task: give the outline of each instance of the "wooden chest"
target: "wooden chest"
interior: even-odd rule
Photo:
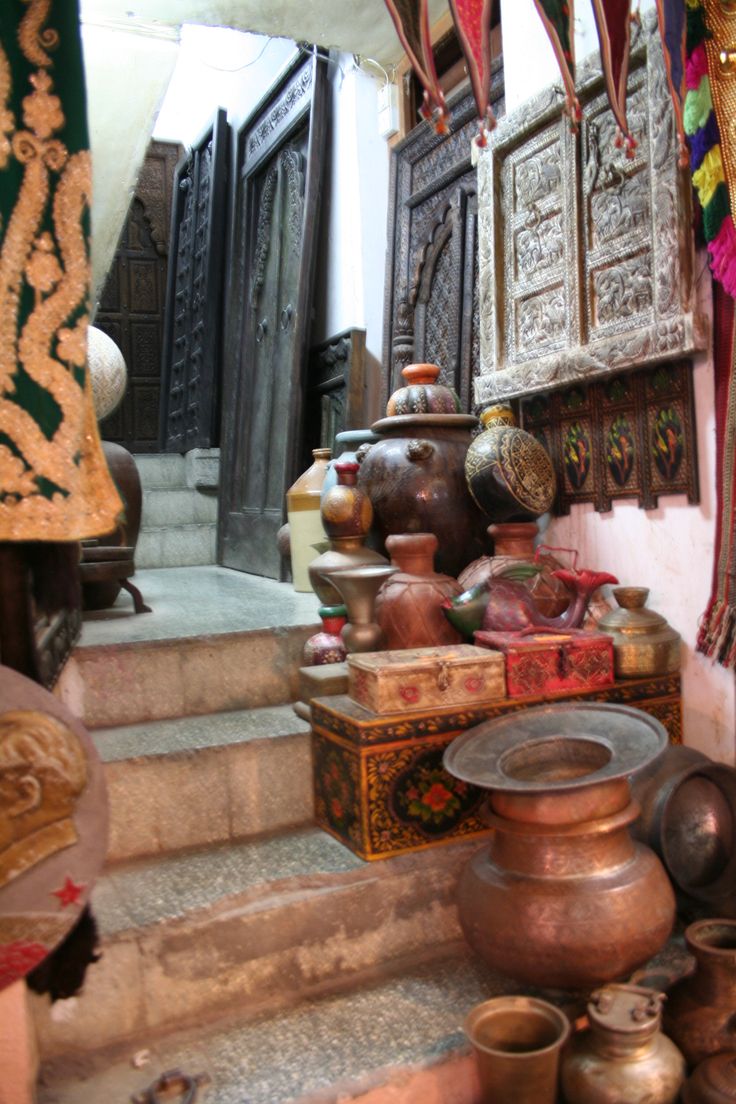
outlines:
[[[350,697],[361,705],[379,714],[395,713],[451,705],[457,706],[500,699],[506,696],[503,658],[483,647],[465,644],[447,646],[353,654],[347,658]]]
[[[581,630],[570,630],[564,633],[538,632],[524,635],[517,632],[491,632],[480,630],[473,635],[478,644],[503,654],[506,668],[506,686],[509,697],[526,697],[533,695],[590,690],[612,685],[614,681],[613,639],[606,634]]]
[[[342,694],[329,698],[313,699],[311,711],[313,734],[313,780],[317,823],[365,859],[372,860],[443,844],[450,840],[482,835],[488,831],[480,813],[485,792],[456,780],[441,767],[444,750],[454,737],[481,722],[549,700],[547,696],[507,699],[480,705],[448,706],[379,716]],[[619,680],[609,687],[593,691],[557,694],[555,700],[620,702],[645,710],[665,724],[673,743],[681,742],[680,678],[678,674],[654,678]]]

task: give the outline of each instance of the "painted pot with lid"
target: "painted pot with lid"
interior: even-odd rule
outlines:
[[[528,984],[575,990],[601,985],[627,974],[661,949],[670,934],[675,916],[674,896],[667,874],[653,851],[632,839],[628,828],[639,812],[630,792],[629,776],[659,756],[667,745],[667,732],[658,720],[636,709],[618,704],[565,702],[529,709],[478,725],[455,739],[444,754],[444,766],[455,778],[490,790],[488,822],[495,829],[489,843],[473,857],[461,876],[458,893],[460,921],[469,944],[494,968]]]

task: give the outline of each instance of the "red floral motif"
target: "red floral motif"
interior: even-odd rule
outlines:
[[[0,945],[0,990],[29,973],[48,953],[49,949],[40,943],[20,940],[9,944]]]
[[[402,699],[409,704],[413,704],[419,701],[420,697],[420,693],[418,687],[413,685],[399,687],[399,692]]]
[[[442,812],[453,798],[453,794],[440,782],[434,782],[423,796],[423,802],[431,809],[435,812]]]
[[[464,685],[467,692],[472,693],[478,693],[484,686],[484,681],[482,677],[470,675],[466,679]]]

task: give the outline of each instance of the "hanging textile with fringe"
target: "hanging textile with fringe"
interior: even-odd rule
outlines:
[[[492,0],[449,0],[450,8],[460,44],[464,54],[478,111],[480,130],[477,142],[480,147],[487,144],[486,131],[493,128],[496,123],[490,104],[491,68],[491,21],[493,4]]]
[[[732,119],[736,116],[736,91],[730,87],[734,76],[722,67],[721,54],[727,56],[736,38],[736,15],[728,15],[718,0],[687,0],[687,51],[684,126],[689,141],[692,179],[702,210],[702,224],[714,280],[714,369],[715,381],[717,514],[712,588],[708,606],[702,618],[696,648],[728,668],[736,666],[736,454],[736,332],[734,322],[734,297],[736,293],[736,234],[732,214],[736,200],[736,146],[730,136]]]
[[[85,99],[78,10],[75,0],[2,0],[0,16],[0,541],[74,541],[113,530],[122,507],[101,452],[86,364],[89,283],[88,228],[91,174],[85,115]]]
[[[552,45],[560,70],[566,97],[565,109],[571,120],[573,129],[577,129],[582,113],[575,89],[574,24],[574,15],[573,0],[533,0]]]
[[[438,134],[446,133],[449,116],[444,95],[439,83],[432,46],[428,9],[428,0],[384,0],[402,45],[417,77],[424,89],[424,98],[420,113],[424,119],[431,122]]]
[[[616,146],[625,146],[627,157],[633,158],[637,144],[636,140],[629,131],[626,113],[626,98],[629,58],[631,18],[631,0],[591,0],[599,41],[601,61],[609,102],[618,127]]]
[[[686,92],[686,10],[684,0],[656,0],[658,21],[669,88],[674,110],[679,152],[678,162],[681,168],[686,168],[689,163],[688,149],[685,137],[683,115]]]

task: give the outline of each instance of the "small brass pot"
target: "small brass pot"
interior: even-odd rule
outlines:
[[[650,590],[643,587],[619,587],[613,589],[613,595],[620,607],[604,615],[598,623],[598,629],[613,638],[614,667],[616,678],[639,678],[665,675],[679,671],[681,664],[680,635],[670,627],[664,616],[644,607]]]
[[[683,1089],[682,1098],[683,1104],[732,1104],[736,1099],[736,1051],[725,1051],[707,1058],[699,1064]]]

